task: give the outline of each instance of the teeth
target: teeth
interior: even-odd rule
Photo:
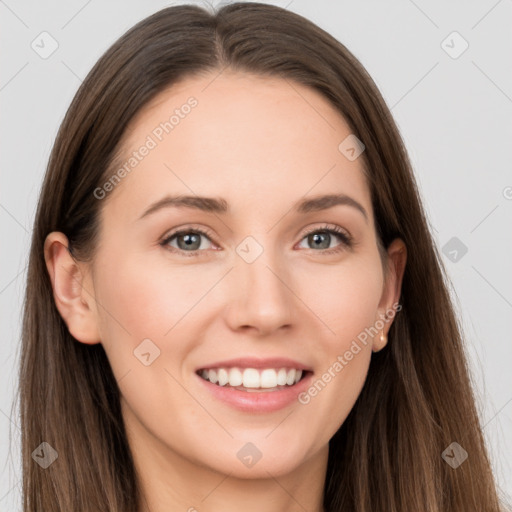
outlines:
[[[218,384],[221,386],[223,386],[227,384],[229,380],[229,375],[227,371],[225,369],[221,368],[218,372]]]
[[[217,373],[215,370],[211,369],[208,372],[208,380],[213,383],[217,383]]]
[[[248,368],[243,371],[243,387],[250,388],[255,388],[260,387],[260,374],[256,369]]]
[[[278,371],[277,376],[277,385],[284,386],[282,385],[286,385],[287,379],[287,373],[286,369],[282,368]]]
[[[221,386],[241,387],[248,388],[275,388],[278,386],[291,386],[297,383],[302,377],[302,370],[290,369],[282,368],[277,370],[272,368],[259,370],[252,368],[240,369],[236,368],[228,368],[206,369],[202,370],[201,375],[204,379]]]
[[[296,371],[295,369],[291,369],[287,374],[287,382],[286,380],[287,385],[293,385],[295,381],[296,375]]]
[[[241,386],[243,381],[243,376],[241,371],[237,368],[234,368],[227,370],[228,378],[228,384],[231,386]]]
[[[277,385],[277,374],[275,370],[271,369],[267,369],[262,371],[260,378],[260,387],[266,388],[270,388],[278,386]]]

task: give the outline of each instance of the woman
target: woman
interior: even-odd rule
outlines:
[[[36,215],[26,295],[20,380],[23,456],[24,510],[131,511],[195,510],[428,511],[501,510],[477,414],[458,325],[449,297],[442,264],[428,229],[408,157],[395,124],[375,84],[358,61],[342,44],[304,18],[272,5],[235,2],[212,14],[196,6],[171,6],[147,18],[126,33],[103,55],[81,86],[64,119],[51,156]]]

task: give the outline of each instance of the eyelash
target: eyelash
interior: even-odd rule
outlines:
[[[334,234],[341,239],[342,243],[334,248],[315,251],[324,254],[329,255],[340,252],[346,248],[351,249],[355,244],[352,237],[346,232],[337,226],[326,225],[321,228],[314,228],[308,231],[302,236],[301,241],[305,238],[312,234],[319,233],[325,233]],[[184,234],[188,234],[192,233],[196,234],[200,234],[206,237],[212,241],[212,233],[200,228],[184,228],[167,235],[160,243],[160,245],[175,253],[182,254],[187,257],[192,256],[199,256],[202,250],[186,251],[172,247],[169,249],[167,245],[174,237]]]

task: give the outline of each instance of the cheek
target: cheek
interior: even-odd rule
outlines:
[[[198,415],[197,406],[183,388],[175,380],[181,381],[180,366],[196,337],[192,331],[194,324],[185,322],[194,313],[193,306],[205,292],[205,286],[194,285],[192,272],[171,270],[141,262],[136,256],[132,259],[112,258],[112,263],[102,266],[97,275],[97,288],[98,301],[104,306],[99,308],[102,342],[114,374],[119,383],[122,396],[129,413],[157,428],[166,425],[167,430],[172,430],[182,418],[191,418]],[[176,406],[184,413],[179,419],[173,418],[174,426],[165,423],[169,421],[168,409],[163,408],[163,404]]]
[[[303,282],[302,297],[307,298],[308,304],[326,327],[325,334],[317,338],[320,368],[311,385],[299,400],[312,414],[314,428],[324,428],[327,438],[333,435],[345,419],[353,407],[365,382],[371,357],[372,336],[370,328],[374,326],[377,316],[377,308],[382,294],[383,276],[378,255],[369,255],[348,259],[333,271],[333,267],[320,268],[316,271],[304,274],[312,276]]]
[[[105,311],[100,311],[103,331],[107,340],[115,340],[119,335],[123,338],[130,337],[135,344],[145,338],[165,339],[185,315],[193,314],[193,309],[208,288],[197,272],[192,272],[192,266],[179,268],[171,268],[148,264],[135,258],[128,260],[124,258],[104,269],[99,279],[98,296]]]
[[[130,257],[111,258],[101,266],[101,272],[97,272],[97,283],[95,287],[99,301],[100,331],[101,340],[116,378],[121,378],[129,372],[129,379],[138,381],[133,397],[147,389],[162,389],[162,383],[157,380],[164,378],[171,387],[176,385],[165,369],[180,380],[183,376],[183,363],[201,335],[199,319],[210,318],[213,314],[212,306],[206,293],[219,279],[218,275],[198,271],[194,265],[171,266],[163,257],[153,262],[144,261],[135,254]],[[144,357],[151,365],[145,366],[143,361]],[[129,385],[126,378],[123,385]]]
[[[373,255],[363,256],[353,256],[336,266],[318,266],[313,273],[310,269],[304,272],[301,287],[301,297],[307,305],[318,317],[326,327],[326,335],[323,340],[332,340],[332,348],[341,349],[362,331],[374,324],[378,305],[382,295],[383,278],[380,260]]]

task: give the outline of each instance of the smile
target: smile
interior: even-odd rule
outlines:
[[[294,385],[300,381],[303,376],[303,371],[299,369],[275,368],[265,368],[261,369],[232,367],[234,368],[218,368],[202,369],[197,372],[202,378],[210,382],[219,386],[225,386],[247,391],[256,390],[277,390]]]

